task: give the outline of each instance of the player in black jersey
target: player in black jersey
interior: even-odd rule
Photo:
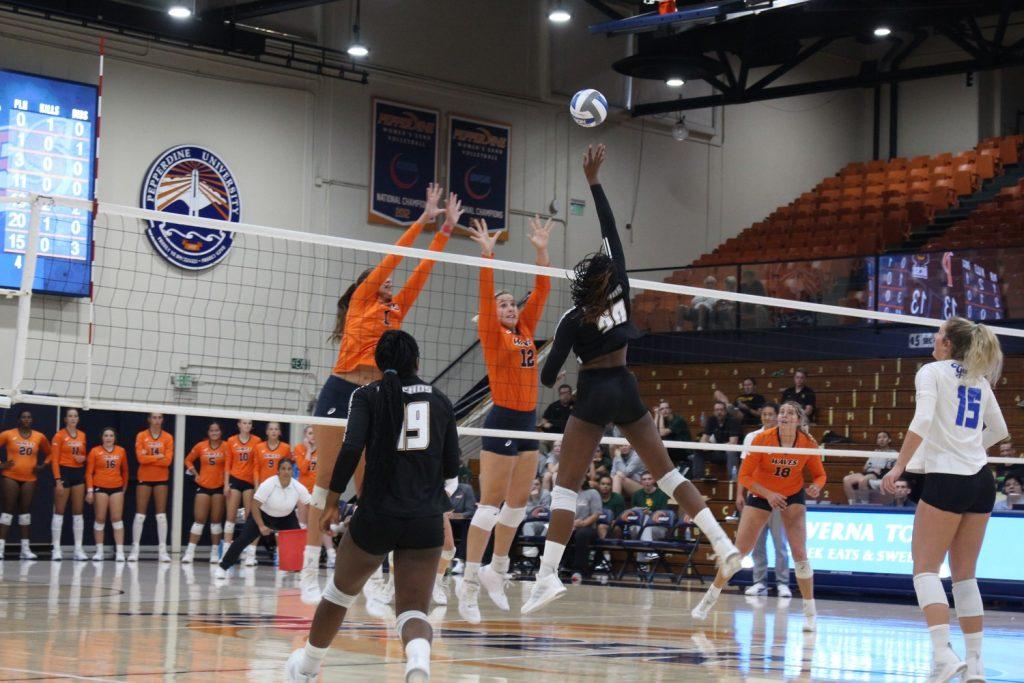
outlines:
[[[347,613],[365,583],[390,551],[394,551],[397,628],[407,655],[406,681],[428,681],[432,630],[426,616],[444,540],[443,514],[451,508],[449,496],[456,488],[460,455],[453,406],[447,397],[416,376],[420,352],[413,337],[402,330],[388,330],[379,338],[374,358],[383,378],[357,390],[351,396],[346,435],[334,470],[321,527],[327,529],[337,521],[339,497],[346,488],[365,448],[365,473],[358,507],[339,546],[333,581],[329,582],[317,609],[305,648],[293,652],[285,668],[291,681],[316,681],[325,654]]]
[[[724,573],[731,577],[740,567],[740,554],[707,508],[699,491],[674,467],[650,413],[641,400],[637,380],[626,367],[627,343],[641,335],[630,320],[629,284],[623,250],[608,201],[597,177],[605,156],[605,145],[589,148],[583,158],[584,171],[592,191],[604,241],[604,252],[595,253],[576,264],[572,285],[573,308],[566,312],[558,324],[552,348],[541,374],[541,381],[550,388],[571,349],[581,362],[576,401],[565,430],[559,462],[558,483],[552,490],[551,517],[542,562],[530,597],[521,610],[525,615],[560,597],[566,591],[558,577],[558,566],[573,529],[577,496],[594,451],[608,423],[615,423],[640,455],[661,489],[675,500],[709,538]]]

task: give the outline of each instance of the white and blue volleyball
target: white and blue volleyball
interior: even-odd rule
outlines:
[[[608,105],[605,97],[598,91],[594,89],[585,89],[577,92],[570,101],[570,114],[577,124],[584,127],[595,127],[604,122],[608,113]]]

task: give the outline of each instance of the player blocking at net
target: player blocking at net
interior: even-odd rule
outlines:
[[[571,350],[581,361],[576,400],[563,437],[556,485],[552,488],[550,521],[541,566],[530,596],[521,611],[528,615],[566,593],[557,572],[572,531],[578,494],[597,446],[608,423],[615,423],[634,447],[664,493],[671,496],[709,539],[721,571],[730,577],[740,569],[740,554],[713,516],[699,491],[674,467],[652,417],[640,396],[638,381],[626,366],[628,342],[641,336],[630,320],[629,284],[623,250],[610,206],[597,177],[605,156],[605,145],[589,148],[583,158],[584,172],[593,194],[605,248],[576,264],[570,288],[574,306],[563,315],[557,327],[552,349],[541,374],[543,384],[553,387],[560,369]]]
[[[314,416],[347,419],[350,399],[356,389],[381,378],[373,354],[384,331],[398,329],[424,287],[435,262],[423,259],[413,271],[405,285],[397,294],[393,294],[393,283],[390,276],[402,259],[400,255],[387,254],[375,268],[365,270],[338,300],[335,327],[330,339],[339,343],[339,353],[332,373],[320,392],[314,410]],[[300,583],[303,601],[316,602],[321,597],[317,578],[321,543],[319,518],[323,513],[334,465],[345,434],[344,427],[316,425],[314,431],[321,457],[308,517],[308,534]],[[445,221],[427,248],[432,251],[443,251],[462,213],[461,204],[454,193],[450,193],[444,210],[440,206],[443,191],[440,185],[433,183],[428,187],[423,214],[396,242],[396,246],[410,247],[428,223],[445,213]],[[358,491],[361,474],[356,470],[355,477]]]
[[[457,591],[460,615],[472,624],[482,620],[477,602],[481,584],[499,608],[507,611],[510,607],[503,589],[509,566],[508,553],[525,513],[525,506],[537,470],[538,440],[483,436],[480,457],[480,500],[468,530],[465,571]],[[537,355],[534,332],[542,314],[551,286],[548,276],[537,274],[533,290],[521,311],[513,294],[507,291],[494,292],[494,269],[482,267],[479,272],[479,302],[478,329],[494,405],[483,424],[484,428],[531,432],[535,429],[538,390]],[[538,216],[530,220],[529,240],[536,249],[536,265],[549,266],[548,244],[553,221],[541,222]],[[491,233],[483,220],[473,220],[471,237],[481,248],[483,257],[492,259],[499,232]],[[493,530],[495,538],[491,564],[481,567],[480,563]]]
[[[452,507],[448,496],[456,489],[460,454],[453,406],[447,397],[418,377],[419,349],[413,337],[402,330],[389,330],[381,336],[374,355],[383,378],[353,392],[344,443],[334,468],[321,529],[326,530],[339,518],[338,503],[365,451],[365,474],[361,501],[339,546],[336,567],[315,613],[306,646],[291,653],[285,668],[290,681],[316,681],[329,646],[362,588],[390,551],[394,553],[397,630],[407,657],[405,681],[429,681],[432,628],[427,619],[435,573],[445,540],[443,514]]]

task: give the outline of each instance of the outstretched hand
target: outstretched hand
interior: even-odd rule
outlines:
[[[550,259],[548,255],[548,245],[551,231],[553,227],[553,219],[549,218],[542,224],[540,217],[536,215],[529,220],[530,230],[528,237],[529,240],[536,250],[537,254],[537,261],[538,265],[546,266],[550,264]]]
[[[595,148],[589,145],[583,159],[583,166],[585,175],[589,184],[593,185],[598,183],[598,172],[605,159],[606,148],[604,144],[600,144]]]
[[[470,221],[470,238],[480,246],[482,256],[489,257],[494,254],[494,247],[500,235],[500,232],[491,233],[488,229],[486,221],[481,219],[474,219]]]
[[[454,228],[458,223],[463,213],[462,204],[455,193],[449,193],[448,199],[446,203],[445,211],[446,217],[441,231],[450,235]]]
[[[444,211],[440,206],[440,202],[443,195],[443,188],[437,183],[429,183],[427,190],[427,195],[421,220],[424,222],[432,222]]]

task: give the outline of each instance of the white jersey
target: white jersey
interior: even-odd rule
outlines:
[[[744,437],[743,444],[743,449],[741,455],[741,459],[743,459],[747,456],[753,441],[754,437],[764,431],[766,427],[762,426],[755,430],[749,433]]]
[[[957,361],[947,360],[925,364],[915,376],[916,396],[916,411],[910,430],[923,437],[923,442],[908,465],[907,471],[914,472],[973,475],[986,465],[987,448],[1008,436],[1006,424],[988,380],[984,378],[967,381],[963,367]]]

